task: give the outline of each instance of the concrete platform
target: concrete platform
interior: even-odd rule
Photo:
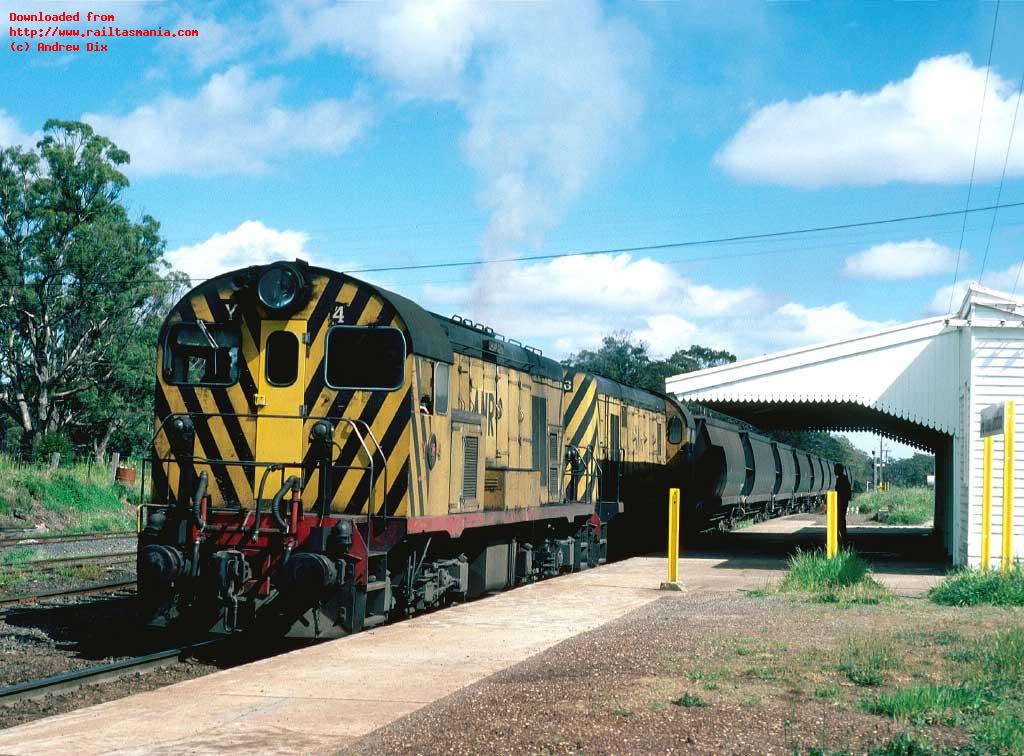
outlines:
[[[544,582],[363,633],[160,689],[0,731],[0,754],[209,754],[229,752],[267,754],[337,752],[352,740],[474,682],[524,660],[564,640],[597,627],[661,597],[684,601],[696,592],[731,592],[759,587],[781,576],[785,563],[778,558],[700,555],[682,559],[679,574],[688,591],[672,594],[657,589],[665,574],[665,559],[645,556]],[[903,594],[925,590],[938,579],[937,575],[894,572],[877,576]]]

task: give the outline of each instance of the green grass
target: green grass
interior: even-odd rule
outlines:
[[[940,724],[961,727],[973,736],[974,741],[966,752],[1024,754],[1024,627],[1013,627],[975,639],[947,657],[957,664],[950,681],[945,684],[932,683],[914,685],[880,693],[861,700],[861,708],[870,713],[884,715],[917,725],[931,725]]]
[[[884,746],[873,749],[869,752],[870,756],[930,756],[934,752],[927,739],[921,739],[909,733],[903,733],[886,742]]]
[[[672,701],[674,705],[685,708],[704,707],[706,704],[698,695],[688,692],[679,698]]]
[[[966,710],[976,709],[984,705],[984,698],[978,690],[967,687],[957,687],[945,685],[927,684],[916,685],[878,694],[862,700],[861,705],[864,710],[870,713],[890,716],[896,720],[905,721],[915,724],[954,724],[958,715],[964,714]]]
[[[1000,606],[1024,606],[1024,569],[1018,564],[1011,570],[1004,574],[997,570],[982,571],[978,570],[963,570],[950,575],[940,584],[931,589],[929,596],[933,602],[944,605],[959,606],[991,605]]]
[[[798,550],[789,558],[789,569],[779,588],[783,591],[794,591],[814,593],[830,591],[859,584],[869,578],[869,565],[851,549],[842,549],[833,560],[827,559],[823,552]]]
[[[874,519],[897,525],[916,525],[923,524],[932,519],[934,514],[934,491],[929,488],[895,488],[887,492],[871,492],[858,495],[853,502],[860,513],[872,515]]]
[[[853,642],[845,651],[843,660],[839,667],[851,682],[858,686],[869,687],[881,685],[885,680],[885,671],[892,669],[897,666],[897,656],[893,647],[876,640]]]
[[[9,516],[16,511],[29,522],[43,522],[52,530],[68,532],[109,531],[132,529],[134,525],[133,508],[126,502],[130,495],[121,485],[101,482],[106,473],[98,468],[89,469],[86,465],[78,464],[52,471],[45,465],[16,466],[8,459],[0,457],[0,502]]]
[[[870,576],[870,566],[851,549],[842,549],[834,559],[828,560],[822,551],[806,551],[798,550],[790,557],[788,570],[779,587],[780,592],[807,594],[816,602],[845,605],[852,604],[876,604],[891,598],[887,590]]]

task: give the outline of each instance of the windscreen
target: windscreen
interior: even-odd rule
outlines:
[[[362,327],[334,326],[327,334],[325,369],[325,381],[328,386],[335,389],[379,390],[388,391],[399,388],[404,384],[406,348],[404,337],[399,329],[388,327]]]
[[[231,385],[237,381],[240,340],[240,333],[236,327],[199,321],[195,323],[181,323],[172,327],[165,343],[163,362],[164,377],[168,383],[184,385]]]

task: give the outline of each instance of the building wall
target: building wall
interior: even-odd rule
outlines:
[[[983,441],[980,436],[980,412],[987,406],[1014,399],[1018,408],[1015,426],[1017,440],[1014,453],[1013,497],[1014,557],[1024,559],[1024,435],[1024,362],[1021,358],[1024,336],[1020,328],[975,327],[970,329],[971,361],[964,444],[967,472],[964,483],[968,490],[961,516],[967,523],[966,562],[972,566],[979,566],[981,557],[983,478]],[[999,565],[1002,556],[1003,480],[1004,436],[996,436],[993,440],[993,458],[991,494],[992,506],[990,549],[991,565]],[[993,317],[992,313],[974,313],[978,317]]]

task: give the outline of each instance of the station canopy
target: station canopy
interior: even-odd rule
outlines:
[[[997,293],[974,286],[959,312],[901,324],[873,333],[774,353],[666,379],[666,391],[683,401],[698,404],[745,421],[764,430],[872,431],[915,447],[932,451],[957,431],[961,410],[957,399],[962,383],[959,329],[967,322],[966,314],[979,297],[1001,299]]]

